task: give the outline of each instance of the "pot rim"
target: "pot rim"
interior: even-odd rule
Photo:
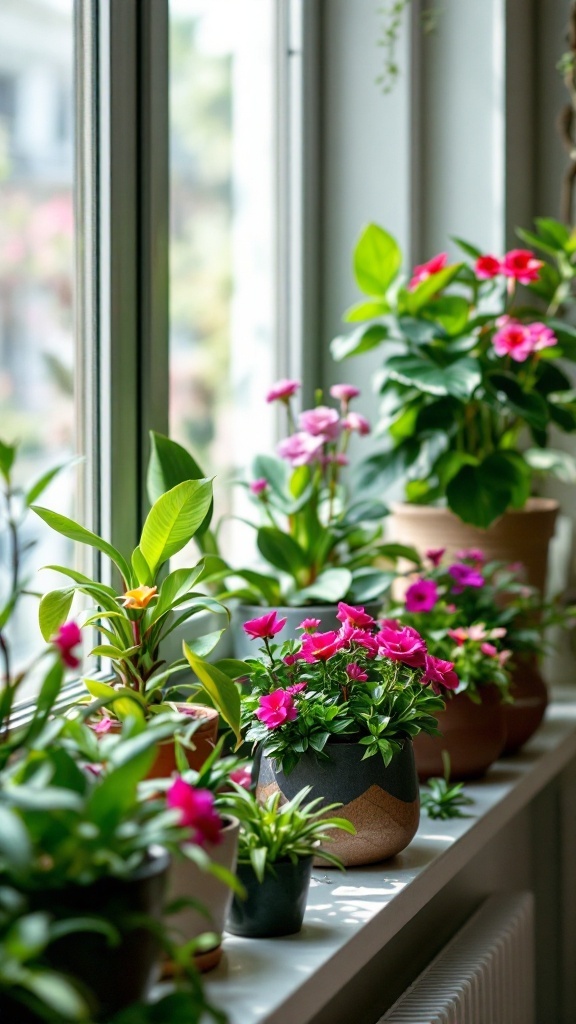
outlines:
[[[390,506],[393,514],[410,515],[416,517],[433,514],[450,518],[461,519],[447,506],[401,502],[391,502]],[[523,507],[507,509],[498,519],[504,516],[523,516],[527,515],[558,512],[560,505],[556,499],[537,496],[530,496]]]

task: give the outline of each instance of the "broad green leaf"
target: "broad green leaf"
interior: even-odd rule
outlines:
[[[367,568],[354,573],[352,583],[348,593],[348,597],[351,603],[363,605],[381,598],[389,589],[396,578],[396,573]]]
[[[190,541],[203,521],[212,500],[212,481],[203,479],[183,482],[161,496],[152,507],[143,526],[140,544],[141,553],[150,567],[150,571],[153,579],[162,564],[179,551]]]
[[[481,382],[481,374],[477,360],[467,357],[457,360],[447,366],[441,366],[422,356],[413,355],[391,357],[387,363],[387,372],[391,378],[407,385],[413,385],[426,393],[438,396],[450,395],[463,400],[470,398]]]
[[[561,450],[532,448],[524,452],[524,458],[534,472],[553,475],[566,484],[576,484],[576,459],[570,454]]]
[[[418,313],[440,292],[450,284],[460,269],[461,263],[447,266],[437,272],[432,274],[418,285],[414,290],[406,292],[406,308],[407,312],[413,315]]]
[[[133,551],[131,559],[132,565],[138,584],[149,586],[153,584],[153,578],[148,564],[141,551],[140,547],[136,547]]]
[[[476,259],[482,255],[482,251],[469,243],[455,236],[451,236],[451,240],[455,242],[461,250],[474,259]]]
[[[461,468],[452,478],[445,489],[449,507],[464,521],[485,529],[509,507],[522,507],[530,493],[530,469],[521,456],[513,452],[495,452],[477,466],[468,465]]]
[[[207,478],[201,468],[188,451],[176,442],[169,438],[156,432],[150,431],[151,450],[147,476],[147,489],[150,502],[154,504],[161,495],[172,489],[179,484],[189,480],[199,480]],[[211,501],[204,518],[196,531],[197,534],[203,534],[208,528],[212,519],[213,505]]]
[[[303,600],[308,602],[315,601],[321,603],[334,604],[343,599],[348,592],[352,583],[352,573],[346,568],[328,568],[319,574],[316,580],[309,586],[298,591],[297,596],[298,606]]]
[[[359,464],[357,472],[358,480],[361,487],[371,486],[377,481],[383,493],[386,493],[386,489],[399,479],[406,476],[408,470],[416,461],[420,453],[420,444],[414,439],[408,439],[390,451],[384,452],[368,457]]]
[[[58,810],[70,810],[81,812],[83,808],[81,796],[76,792],[69,789],[50,786],[45,786],[37,789],[28,784],[20,785],[6,784],[3,790],[3,794],[7,802],[13,806],[25,810],[39,810],[43,811]]]
[[[8,444],[0,439],[0,472],[8,484],[10,481],[10,472],[16,456],[17,446]]]
[[[388,302],[384,301],[376,301],[374,302],[363,302],[357,303],[352,306],[344,313],[343,318],[344,322],[360,322],[381,317],[390,312],[390,306]]]
[[[423,311],[423,315],[441,325],[448,335],[452,337],[461,334],[467,325],[470,312],[468,300],[460,296],[450,296],[446,295],[429,303]]]
[[[183,599],[192,592],[192,588],[203,574],[205,565],[201,562],[191,569],[176,569],[166,577],[161,586],[156,603],[149,606],[145,616],[146,626],[151,625]]]
[[[39,506],[32,505],[31,509],[48,525],[57,532],[75,541],[97,549],[108,556],[118,568],[125,582],[129,581],[131,577],[130,569],[125,559],[113,546],[95,534],[76,523],[72,520],[60,514]]]
[[[346,513],[344,521],[346,525],[356,525],[365,522],[377,521],[385,517],[388,513],[388,509],[386,505],[376,500],[364,500],[350,504]]]
[[[84,684],[92,696],[99,701],[106,701],[105,706],[109,707],[120,720],[132,716],[139,716],[146,707],[145,701],[139,694],[124,687],[118,689],[101,682],[84,678]]]
[[[223,628],[203,635],[195,639],[187,641],[188,646],[191,651],[198,656],[204,658],[213,651],[225,631]]]
[[[371,223],[364,228],[354,250],[353,262],[355,279],[361,291],[370,296],[383,297],[392,282],[396,277],[400,268],[402,258],[400,249],[395,239],[378,225]]]
[[[536,248],[553,256],[556,256],[558,251],[558,246],[547,241],[539,235],[526,229],[516,228],[516,233],[519,237],[519,238],[530,246]]]
[[[54,565],[49,564],[42,568],[58,572],[68,577],[80,585],[85,585],[89,587],[93,587],[97,586],[102,593],[115,600],[117,596],[117,592],[113,588],[101,583],[94,584],[94,581],[87,576],[77,571],[64,566]]]
[[[47,1006],[58,1015],[62,1021],[79,1021],[88,1020],[89,1011],[86,1003],[79,993],[64,975],[48,969],[42,968],[26,972],[26,988],[37,996],[41,1004]]]
[[[216,667],[231,679],[237,679],[248,674],[249,668],[245,662],[234,658],[223,658],[214,663]]]
[[[30,862],[32,857],[32,850],[27,830],[20,817],[8,808],[0,804],[0,859],[4,859],[12,869],[19,873],[25,873],[26,867]]]
[[[367,327],[363,325],[355,330],[351,334],[337,337],[331,343],[330,348],[332,356],[337,362],[341,361],[351,356],[359,355],[378,347],[383,340],[389,336],[389,328],[378,324]]]
[[[293,576],[297,573],[299,569],[306,568],[307,564],[306,554],[300,546],[292,537],[273,527],[261,527],[257,534],[257,543],[259,551],[268,562],[275,567]]]
[[[410,546],[398,543],[391,542],[378,546],[378,555],[384,557],[395,560],[401,558],[408,560],[418,566],[422,563],[420,555],[416,549]]]
[[[545,400],[535,392],[526,392],[513,374],[505,372],[492,372],[487,375],[487,382],[496,395],[504,395],[503,404],[514,413],[522,418],[530,425],[540,429],[545,428],[549,421],[548,409]]]
[[[74,596],[74,588],[50,591],[42,597],[39,607],[39,625],[44,641],[49,642],[67,618]]]
[[[539,235],[545,240],[555,244],[557,248],[564,249],[570,238],[570,231],[566,225],[552,218],[539,217],[534,220],[537,227]]]
[[[67,463],[53,467],[42,475],[27,491],[24,498],[26,506],[32,505],[48,486],[57,475],[64,469],[72,466],[84,460],[82,456],[71,460]]]
[[[477,466],[479,461],[476,457],[464,452],[457,450],[449,450],[441,455],[434,466],[434,470],[438,477],[441,486],[444,490],[452,478],[465,466]]]
[[[213,703],[225,721],[233,731],[238,742],[241,742],[240,725],[240,697],[237,687],[233,681],[215,666],[208,663],[194,653],[184,641],[183,652],[185,657]]]
[[[257,456],[254,460],[252,466],[253,479],[266,479],[271,490],[281,497],[286,498],[289,492],[288,490],[290,474],[290,470],[286,462],[274,456],[264,454]]]

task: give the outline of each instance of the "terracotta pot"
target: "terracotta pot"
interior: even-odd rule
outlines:
[[[422,556],[429,549],[445,548],[449,557],[453,557],[459,550],[477,548],[483,551],[489,560],[501,560],[507,562],[521,562],[526,566],[527,582],[545,592],[549,543],[553,535],[558,511],[558,502],[545,498],[530,498],[523,509],[508,511],[486,530],[464,523],[447,508],[405,503],[392,505],[393,513],[390,519],[390,539],[415,547]]]
[[[199,905],[199,910],[191,906],[170,917],[168,921],[185,943],[207,932],[214,932],[219,938],[218,943],[211,949],[195,954],[195,961],[200,970],[206,971],[216,967],[221,958],[221,937],[232,900],[233,893],[229,886],[208,872],[202,870],[191,861],[182,858],[173,860],[169,874],[168,889],[168,903],[183,897],[194,899]],[[236,818],[229,816],[221,834],[222,840],[217,844],[207,844],[205,850],[211,861],[229,870],[233,876],[236,868],[240,823]]]
[[[321,796],[325,803],[342,802],[336,814],[351,821],[356,829],[356,835],[335,831],[329,849],[348,866],[376,863],[396,855],[410,843],[417,830],[419,822],[419,795],[412,744],[408,739],[387,768],[379,755],[362,760],[366,748],[355,742],[334,742],[327,747],[330,761],[319,761],[309,752],[304,754],[289,775],[275,769],[272,761],[264,756],[260,763],[257,794],[262,800],[279,789],[289,800],[307,784],[313,787],[311,797]],[[321,856],[315,862],[322,863]]]
[[[537,730],[543,719],[549,700],[547,685],[540,671],[536,657],[531,655],[528,656],[516,656],[512,670],[511,685],[511,694],[515,703],[503,705],[507,734],[506,744],[503,753],[509,755],[519,750]]]
[[[278,618],[287,618],[286,626],[275,637],[275,642],[279,643],[301,636],[296,627],[306,618],[316,618],[321,620],[320,631],[339,630],[342,624],[336,617],[338,608],[337,604],[311,605],[297,607],[277,606]],[[242,627],[244,623],[265,614],[271,610],[261,606],[248,605],[239,603],[232,611],[231,624],[230,628],[234,647],[235,657],[243,660],[249,657],[256,657],[261,643],[249,638]],[[364,605],[366,612],[376,617],[381,607],[381,602],[369,602]]]
[[[499,689],[491,684],[480,687],[481,704],[476,704],[463,692],[446,698],[446,709],[437,714],[438,726],[442,734],[438,737],[420,733],[414,740],[414,751],[418,775],[421,781],[443,776],[442,750],[446,750],[450,757],[451,772],[450,777],[454,780],[463,780],[481,777],[502,753],[506,740],[506,728],[504,710]]]
[[[301,930],[306,906],[306,900],[310,882],[313,858],[309,856],[298,859],[295,864],[288,860],[274,862],[274,874],[266,872],[263,881],[259,882],[250,864],[238,864],[237,874],[246,891],[246,897],[243,901],[235,895],[233,900],[227,928],[232,934],[254,938],[267,938],[295,934]]]
[[[201,724],[193,735],[191,741],[194,745],[194,749],[183,748],[189,767],[198,772],[216,745],[218,735],[219,715],[216,709],[202,705],[184,704],[175,705],[180,712],[184,708],[189,709],[181,715],[187,722],[192,717],[201,718]],[[150,779],[159,778],[169,778],[177,769],[174,739],[169,739],[159,744],[157,754],[151,768],[146,777]],[[111,732],[120,733],[122,726],[120,722],[112,720]]]

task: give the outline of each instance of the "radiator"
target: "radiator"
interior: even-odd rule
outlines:
[[[534,951],[534,903],[532,892],[510,894],[499,893],[487,899],[462,928],[377,1024],[534,1024],[535,1016]]]

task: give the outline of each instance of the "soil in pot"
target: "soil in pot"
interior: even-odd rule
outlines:
[[[304,916],[312,868],[313,858],[309,856],[298,860],[293,864],[290,860],[277,862],[273,865],[274,873],[267,869],[263,881],[259,882],[250,864],[238,864],[237,874],[246,890],[246,900],[234,895],[226,930],[236,935],[254,938],[265,938],[295,934],[301,930]]]
[[[441,751],[445,750],[449,753],[451,767],[450,776],[452,780],[467,780],[481,777],[502,753],[506,740],[505,714],[499,689],[492,685],[484,685],[479,690],[481,701],[478,705],[470,699],[465,691],[454,695],[447,695],[445,710],[438,713],[437,720],[442,736],[430,736],[421,732],[414,740],[414,751],[418,775],[421,781],[434,777],[441,777],[444,773]]]
[[[379,754],[364,760],[365,747],[353,742],[331,743],[327,749],[330,756],[330,761],[318,761],[310,751],[303,755],[289,776],[276,770],[270,758],[262,757],[259,770],[257,793],[263,799],[279,789],[288,800],[307,784],[313,787],[311,797],[322,796],[325,803],[342,802],[337,814],[351,821],[356,829],[356,835],[335,831],[329,849],[340,858],[347,867],[376,863],[396,855],[410,843],[417,830],[419,822],[419,792],[412,743],[406,739],[402,748],[387,768]]]
[[[549,700],[547,685],[540,671],[536,657],[532,655],[524,657],[515,656],[512,672],[510,693],[514,703],[504,705],[504,713],[506,728],[506,742],[503,753],[507,755],[514,754],[525,744],[536,731],[542,722]]]

